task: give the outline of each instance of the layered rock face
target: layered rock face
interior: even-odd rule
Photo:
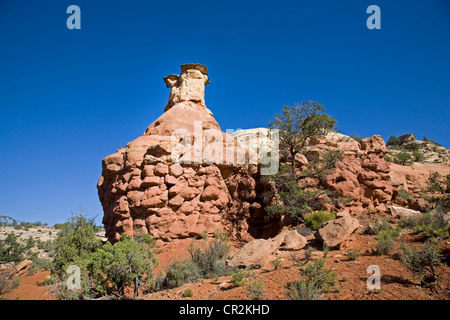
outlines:
[[[421,141],[416,139],[412,133],[408,133],[398,137],[399,145],[392,146],[388,145],[388,153],[394,160],[400,152],[405,152],[409,153],[413,156],[412,147],[415,147],[417,152],[421,153],[423,157],[420,162],[424,164],[431,164],[442,165],[446,166],[450,165],[450,149],[446,149],[445,147],[439,145],[432,141],[427,140]]]
[[[416,139],[412,133],[408,133],[398,137],[399,142],[398,145],[388,145],[388,154],[394,161],[400,152],[410,153],[415,161],[414,164],[405,166],[395,163],[391,163],[390,177],[394,192],[393,202],[402,206],[407,206],[416,210],[426,210],[430,208],[430,204],[423,199],[422,191],[428,187],[427,181],[434,172],[438,172],[442,176],[450,175],[450,150],[432,141],[427,140],[421,141]],[[406,193],[407,198],[398,195],[401,192]],[[420,159],[414,156],[415,152],[422,156]]]
[[[181,74],[169,76],[163,79],[171,90],[168,103],[163,114],[146,129],[145,133],[116,152],[104,158],[102,162],[102,174],[97,185],[100,200],[104,210],[103,222],[108,239],[113,242],[118,240],[122,233],[130,235],[142,233],[148,233],[157,239],[168,241],[173,239],[200,236],[205,232],[211,234],[217,229],[225,229],[230,235],[247,240],[253,237],[269,237],[278,232],[276,223],[264,220],[264,202],[259,196],[265,187],[259,180],[258,157],[255,153],[243,147],[232,137],[220,131],[220,127],[210,110],[205,107],[204,88],[209,82],[205,65],[181,65]]]
[[[434,172],[438,172],[442,176],[446,176],[450,174],[450,166],[439,164],[427,164],[417,163],[413,165],[407,166],[391,163],[390,166],[391,170],[390,171],[391,183],[394,189],[394,194],[393,201],[394,203],[402,206],[409,207],[415,210],[425,210],[429,209],[429,203],[423,199],[422,190],[427,189],[427,181]],[[404,199],[398,195],[401,190],[405,191],[409,195],[410,199]]]
[[[390,181],[390,163],[384,160],[384,156],[387,152],[385,143],[381,136],[377,135],[370,138],[362,139],[360,143],[348,136],[334,132],[326,136],[312,140],[305,155],[296,154],[296,165],[300,169],[309,163],[312,157],[321,156],[325,151],[339,149],[343,154],[343,161],[338,163],[336,169],[322,180],[316,182],[335,192],[337,196],[344,197],[350,199],[347,203],[338,205],[338,208],[327,207],[331,210],[346,210],[347,212],[362,213],[372,210],[385,211],[393,195],[393,188]],[[262,128],[239,131],[233,134],[241,143],[248,142],[251,149],[256,150],[261,147],[261,143],[268,143],[268,139],[263,137],[268,133]]]
[[[340,205],[341,209],[346,209],[350,212],[364,213],[369,210],[386,211],[387,205],[392,198],[393,192],[393,188],[390,181],[390,163],[384,160],[384,156],[387,152],[386,146],[381,136],[376,135],[372,137],[362,139],[359,143],[348,137],[344,138],[333,139],[333,137],[327,137],[327,144],[332,148],[337,148],[343,151],[344,160],[337,164],[336,170],[325,178],[323,184],[327,189],[334,190],[340,196],[345,197],[349,197],[349,202]]]
[[[340,149],[343,153],[343,160],[337,164],[337,168],[322,181],[316,181],[328,189],[335,191],[338,196],[347,197],[351,201],[342,204],[338,204],[338,208],[328,207],[329,210],[337,209],[357,213],[365,213],[372,210],[389,212],[389,205],[395,204],[421,211],[428,209],[427,204],[420,192],[427,186],[427,180],[433,172],[438,172],[442,176],[450,175],[450,168],[448,164],[448,150],[429,141],[417,141],[412,133],[399,137],[402,148],[387,148],[383,139],[378,135],[363,139],[359,142],[348,136],[333,132],[324,137],[311,141],[309,148],[309,154],[320,154],[327,150]],[[388,154],[394,156],[402,150],[408,150],[407,146],[414,143],[419,144],[419,151],[424,154],[424,163],[416,163],[412,165],[405,166],[385,161],[384,156]],[[261,149],[262,144],[269,144],[267,137],[270,129],[262,128],[239,131],[233,134],[241,143],[247,143],[250,149],[255,150]],[[297,166],[301,168],[308,163],[308,151],[305,155],[297,154],[296,159]],[[411,198],[406,200],[398,196],[400,189],[408,192]],[[268,149],[269,145],[262,148]]]

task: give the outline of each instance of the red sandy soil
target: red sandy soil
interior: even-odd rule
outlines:
[[[420,282],[412,272],[403,266],[401,262],[393,256],[375,255],[372,251],[376,243],[376,237],[372,235],[358,234],[353,234],[347,246],[340,250],[331,250],[326,257],[326,265],[338,274],[338,282],[334,289],[324,294],[322,299],[343,300],[450,300],[450,242],[446,240],[439,245],[447,266],[437,268],[438,280],[437,285],[425,287],[420,286]],[[249,299],[247,289],[243,286],[230,288],[225,290],[218,287],[221,282],[230,282],[232,276],[227,276],[216,279],[209,279],[196,283],[187,284],[173,289],[147,294],[141,294],[138,299],[153,300],[171,300],[175,299],[196,300],[244,300]],[[262,299],[275,300],[287,300],[285,286],[288,282],[301,277],[299,269],[305,262],[300,259],[293,261],[293,252],[283,252],[278,255],[282,257],[282,267],[277,270],[268,262],[260,269],[253,270],[258,278],[262,279],[265,287],[265,293]],[[1,297],[10,300],[44,300],[53,298],[47,292],[48,288],[41,283],[50,272],[40,271],[31,276],[23,275],[19,286]],[[165,267],[175,260],[189,256],[188,249],[192,239],[185,239],[161,245],[162,252],[158,253],[159,265],[155,270],[155,274],[163,272]],[[378,265],[381,271],[381,292],[370,292],[366,285],[367,278],[371,275],[366,272],[369,265]],[[418,236],[411,233],[402,234],[401,241],[409,243],[419,243]],[[354,261],[349,260],[346,253],[348,249],[359,249],[360,256]],[[193,289],[193,297],[183,297],[183,291],[187,288]],[[235,252],[242,244],[232,243]],[[298,253],[297,258],[301,258],[302,254]],[[314,240],[310,240],[310,244],[314,244]],[[397,247],[393,252],[399,251]]]
[[[3,299],[12,300],[47,300],[52,299],[51,295],[47,293],[48,289],[43,283],[44,278],[51,273],[48,271],[39,271],[34,274],[28,276],[25,272],[25,274],[21,276],[20,283],[18,287],[8,292],[2,296]]]
[[[376,236],[353,234],[347,247],[340,250],[331,250],[328,254],[326,260],[326,266],[333,269],[338,275],[337,290],[333,289],[324,295],[321,299],[340,300],[444,300],[450,299],[450,267],[438,267],[437,273],[439,280],[437,286],[432,286],[425,288],[420,286],[420,282],[414,274],[409,270],[397,259],[383,255],[379,256],[371,253],[376,243]],[[144,295],[139,298],[149,300],[170,300],[174,299],[197,300],[249,300],[247,289],[242,286],[224,290],[219,288],[220,282],[227,282],[231,281],[231,275],[217,279],[209,279],[196,283],[188,284],[172,289]],[[299,270],[302,264],[295,263],[291,258],[293,253],[283,252],[282,267],[275,271],[270,263],[265,264],[261,269],[254,270],[257,277],[262,279],[265,287],[265,294],[263,299],[274,300],[287,300],[285,285],[294,279],[301,277]],[[381,292],[370,292],[367,288],[366,281],[371,274],[366,273],[369,265],[378,265],[381,271]],[[191,240],[184,240],[177,243],[172,243],[165,246],[164,251],[165,257],[181,255],[188,256],[187,248]],[[448,266],[450,249],[450,243],[443,243],[439,246]],[[354,261],[349,260],[346,254],[348,249],[359,249],[360,256]],[[409,243],[416,243],[418,238],[411,234],[403,235],[402,241]],[[183,291],[189,287],[193,292],[193,297],[183,297]],[[167,259],[161,259],[160,263],[164,265]]]

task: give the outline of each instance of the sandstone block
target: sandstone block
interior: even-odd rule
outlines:
[[[174,176],[175,177],[179,177],[182,173],[183,175],[183,168],[180,164],[176,163],[177,164],[174,164],[169,167],[169,171],[170,175]]]
[[[160,162],[158,163],[157,163],[154,170],[154,174],[158,176],[164,176],[168,174],[169,170],[168,166]]]
[[[355,230],[359,228],[359,223],[357,219],[350,217],[343,217],[335,220],[331,220],[324,223],[319,229],[316,234],[316,238],[322,241],[326,245],[331,248],[337,247],[346,241]]]
[[[169,185],[176,185],[178,181],[175,177],[170,175],[166,175],[165,178],[165,183]]]
[[[143,187],[147,187],[159,185],[162,183],[161,177],[155,176],[151,177],[145,177],[143,181],[142,179],[141,186]]]

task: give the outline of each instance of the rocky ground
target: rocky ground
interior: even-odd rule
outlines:
[[[445,266],[437,268],[438,281],[435,285],[421,286],[417,276],[404,266],[398,259],[395,254],[399,249],[399,242],[420,244],[422,240],[418,235],[411,231],[403,232],[391,255],[378,255],[373,252],[377,242],[376,236],[367,232],[367,227],[376,215],[359,218],[360,226],[351,236],[343,248],[330,250],[326,257],[326,266],[337,273],[338,284],[321,298],[327,300],[450,300],[450,241],[443,241],[438,245],[444,257]],[[322,243],[312,236],[308,236],[306,245],[303,249],[295,251],[277,250],[268,256],[260,267],[251,270],[257,278],[262,280],[264,287],[263,300],[287,300],[285,285],[294,279],[301,277],[299,270],[306,262],[305,257],[305,249],[312,246],[314,250],[311,256],[311,260],[323,257]],[[249,300],[248,289],[244,286],[231,286],[231,275],[218,278],[204,280],[194,283],[189,283],[177,288],[141,295],[138,299],[149,300]],[[39,300],[52,298],[43,282],[50,272],[41,270],[34,273],[23,272],[19,286],[6,294],[1,298],[15,300]],[[191,243],[192,239],[180,239],[161,245],[161,252],[157,254],[159,264],[154,273],[164,272],[165,267],[177,259],[189,257],[188,248]],[[367,279],[372,274],[367,273],[367,268],[372,265],[377,265],[381,272],[381,291],[368,291],[366,283]],[[229,242],[232,244],[231,255],[239,251],[245,243]],[[359,250],[359,255],[355,260],[351,260],[348,255],[348,249]],[[270,261],[280,258],[281,266],[276,270]],[[184,297],[183,293],[189,287],[194,294],[190,297]]]
[[[326,300],[450,300],[450,267],[439,267],[437,272],[439,278],[437,286],[422,287],[416,275],[406,268],[395,256],[377,255],[373,252],[376,242],[376,236],[372,235],[355,233],[351,237],[346,247],[329,251],[326,258],[326,266],[336,272],[339,280],[335,288],[321,297]],[[272,300],[287,300],[285,285],[294,279],[301,278],[299,268],[306,263],[304,256],[304,249],[300,251],[275,251],[261,268],[253,270],[256,276],[261,279],[265,287],[263,299]],[[149,294],[139,297],[146,300],[176,300],[180,299],[191,300],[249,300],[248,291],[245,286],[233,287],[231,283],[231,276],[227,276],[216,279],[209,279],[196,283],[186,284],[180,287]],[[180,241],[168,244],[159,258],[162,265],[166,265],[173,257],[188,257],[187,249],[191,240],[180,240]],[[368,277],[367,268],[372,265],[378,265],[381,271],[381,291],[368,291],[366,283]],[[312,256],[313,260],[323,256],[319,242],[310,238],[307,245],[317,247]],[[400,240],[407,243],[419,243],[419,238],[412,232],[405,232]],[[445,256],[445,261],[450,263],[450,241],[440,243],[439,247]],[[348,249],[359,250],[359,257],[355,260],[350,260],[347,254]],[[281,256],[281,267],[276,270],[269,262]],[[183,297],[183,291],[188,288],[192,289],[193,297]],[[238,250],[239,244],[233,242],[233,249]],[[401,246],[397,245],[393,251],[397,251]]]

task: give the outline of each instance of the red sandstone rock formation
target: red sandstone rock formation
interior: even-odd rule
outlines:
[[[338,209],[356,213],[365,213],[371,210],[386,212],[389,205],[395,204],[417,210],[427,210],[428,204],[420,193],[426,186],[427,180],[433,172],[439,172],[443,177],[450,173],[450,166],[435,164],[416,164],[409,166],[405,166],[385,161],[384,156],[388,151],[381,136],[376,135],[370,138],[363,139],[359,143],[349,137],[334,133],[316,142],[318,147],[331,149],[337,148],[343,151],[344,158],[342,162],[338,163],[337,167],[322,183],[327,189],[334,190],[339,196],[352,198],[349,203],[338,206]],[[407,201],[398,196],[399,190],[404,190],[410,194],[411,198]]]
[[[348,137],[334,134],[337,137],[329,136],[318,144],[328,149],[337,148],[343,151],[343,160],[337,164],[336,169],[324,179],[323,184],[327,189],[335,191],[340,197],[349,197],[351,201],[338,207],[349,212],[361,213],[366,212],[371,209],[375,209],[379,211],[386,211],[387,205],[392,198],[393,192],[389,177],[390,167],[389,162],[385,161],[383,157],[387,151],[384,141],[380,136],[376,135],[370,138],[362,139],[360,143]]]
[[[217,229],[225,229],[231,235],[245,239],[272,235],[277,232],[272,224],[263,219],[264,204],[259,195],[264,186],[258,182],[259,176],[256,154],[241,147],[234,138],[220,131],[220,127],[204,103],[204,85],[209,83],[206,67],[201,65],[183,65],[181,75],[172,75],[165,78],[167,86],[171,88],[171,93],[164,113],[148,127],[143,136],[139,137],[103,159],[103,170],[97,186],[99,195],[104,211],[103,222],[109,241],[119,240],[121,234],[150,233],[153,237],[166,241],[173,239],[200,236],[205,232],[211,234]]]
[[[423,211],[428,209],[429,205],[423,198],[421,191],[427,188],[427,181],[433,172],[439,172],[442,177],[450,174],[450,166],[439,164],[425,164],[417,163],[413,165],[407,166],[391,163],[390,166],[391,170],[390,171],[391,183],[394,189],[393,203],[416,210],[421,210]],[[399,190],[404,190],[412,197],[408,200],[402,198],[398,196]]]

